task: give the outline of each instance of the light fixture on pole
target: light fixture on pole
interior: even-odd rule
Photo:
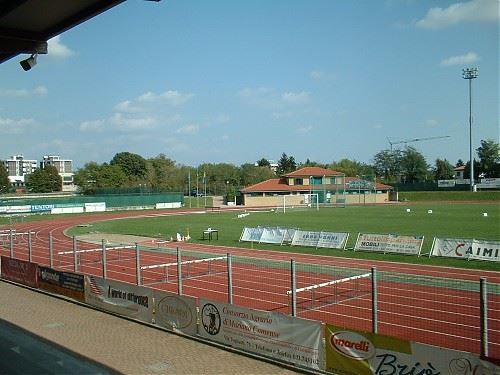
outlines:
[[[478,77],[478,68],[466,68],[462,70],[462,78],[469,80],[469,122],[470,138],[469,136],[470,150],[470,191],[473,192],[475,191],[474,178],[474,160],[473,153],[472,130],[472,124],[473,120],[472,115],[472,83],[471,85],[472,80]]]
[[[37,61],[37,53],[34,53],[28,58],[24,60],[20,61],[20,64],[25,71],[27,71],[29,70],[36,65]]]

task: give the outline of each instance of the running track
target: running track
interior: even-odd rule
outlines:
[[[479,331],[479,293],[463,291],[458,288],[444,288],[407,283],[388,282],[380,279],[378,285],[378,301],[379,333],[448,348],[480,353]],[[225,255],[229,253],[233,255],[233,303],[248,307],[290,313],[286,292],[289,288],[290,278],[289,269],[265,267],[238,261],[238,257],[265,259],[289,263],[292,257],[297,263],[364,269],[375,267],[379,273],[389,272],[407,275],[439,277],[452,280],[477,282],[482,277],[486,277],[489,283],[500,284],[500,272],[495,272],[409,264],[289,253],[272,251],[234,248],[188,243],[182,243],[182,249]],[[88,214],[80,216],[59,218],[49,221],[16,224],[12,227],[18,232],[34,231],[32,239],[33,261],[43,265],[48,265],[49,234],[52,234],[54,254],[72,249],[72,239],[65,236],[64,231],[72,226],[103,220],[130,217],[150,217],[177,214],[188,214],[191,210],[170,210],[151,213],[126,212],[99,214]],[[354,329],[371,330],[371,297],[367,296],[312,310],[298,310],[300,316]],[[188,279],[183,282],[183,294],[227,303],[227,275],[215,275],[204,279]],[[489,357],[500,360],[500,295],[490,294],[488,298]],[[118,263],[108,263],[107,274],[108,278],[136,284],[135,259]],[[141,264],[154,264],[173,261],[171,257],[159,253],[141,252]],[[17,237],[14,246],[15,257],[27,259],[27,235]],[[297,288],[323,281],[322,275],[315,275],[315,283],[310,279],[312,275],[297,271]],[[79,271],[87,274],[102,275],[101,265],[85,265]],[[55,258],[54,267],[71,271],[72,257],[62,264]],[[155,284],[154,288],[176,292],[177,285],[171,283]],[[95,245],[78,242],[78,249],[95,248]],[[0,248],[0,255],[9,255],[8,245]]]

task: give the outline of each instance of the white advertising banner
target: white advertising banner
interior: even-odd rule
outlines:
[[[111,280],[106,280],[99,277],[85,275],[85,302],[91,305],[107,311],[137,319],[148,323],[152,323],[153,309],[153,293],[151,289]]]
[[[184,296],[180,296],[176,294],[154,290],[155,310],[154,316],[156,324],[165,328],[175,331],[179,331],[185,334],[195,336],[197,333],[197,313],[196,298]]]
[[[480,359],[479,356],[470,353],[441,348],[385,336],[372,334],[367,332],[352,331],[330,325],[326,325],[325,339],[326,343],[326,370],[335,374],[352,375],[394,375],[398,374],[419,375],[492,375],[499,374],[500,368],[494,364]]]
[[[323,248],[344,249],[346,243],[348,238],[348,233],[322,232],[308,231],[296,230],[293,237],[292,242],[293,246],[297,245],[302,246],[318,247]]]
[[[252,228],[248,227],[244,227],[241,237],[240,241],[257,242],[259,242],[261,237],[264,230],[264,228],[262,227]]]
[[[106,210],[106,203],[104,202],[93,202],[91,203],[86,203],[84,204],[85,210],[85,212],[105,212]]]
[[[473,239],[459,239],[435,238],[431,251],[430,256],[437,256],[458,258],[467,260],[471,259],[493,261],[500,261],[500,241],[483,240]]]
[[[318,370],[323,370],[323,326],[320,322],[297,318],[282,314],[245,308],[234,305],[219,303],[200,299],[200,321],[199,335],[207,339],[246,351],[307,367]]]
[[[7,206],[6,212],[9,213],[26,213],[31,212],[31,205],[22,205],[20,206]]]
[[[354,249],[355,250],[387,252],[399,253],[404,254],[419,255],[424,240],[424,236],[410,236],[390,234],[367,234],[359,233]]]
[[[264,243],[281,244],[283,241],[284,237],[286,233],[286,229],[281,228],[277,227],[265,227],[263,231],[260,239],[259,242]]]

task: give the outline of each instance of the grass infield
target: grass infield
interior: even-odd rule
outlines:
[[[350,233],[347,249],[352,249],[358,233],[371,233],[425,236],[422,253],[429,253],[434,237],[457,238],[473,238],[500,241],[500,207],[498,203],[455,203],[451,204],[437,203],[420,203],[371,206],[349,206],[345,208],[322,208],[318,211],[311,209],[303,211],[288,210],[285,214],[270,211],[252,212],[241,218],[237,216],[242,212],[211,212],[196,214],[134,219],[124,219],[93,223],[90,227],[72,228],[67,234],[74,235],[90,233],[114,233],[147,236],[163,239],[169,239],[177,233],[191,236],[191,242],[208,244],[201,239],[203,230],[210,227],[219,230],[219,239],[210,243],[226,246],[284,251],[295,253],[306,253],[346,257],[469,268],[492,270],[498,270],[498,262],[476,261],[465,261],[459,259],[389,254],[322,249],[239,242],[240,235],[244,227],[271,226],[289,227],[317,231],[344,232]]]

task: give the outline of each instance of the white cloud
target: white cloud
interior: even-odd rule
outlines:
[[[450,66],[465,65],[477,62],[480,58],[477,54],[473,52],[466,53],[468,54],[457,56],[452,56],[445,59],[440,62],[441,67],[442,66]]]
[[[309,101],[309,93],[302,91],[303,92],[296,93],[290,92],[286,92],[281,95],[281,99],[286,103],[291,104],[301,104],[305,103]]]
[[[310,125],[306,126],[303,126],[296,129],[296,132],[301,134],[305,134],[311,132],[313,129],[314,128]]]
[[[111,119],[111,123],[116,126],[119,130],[128,131],[139,131],[152,129],[156,127],[156,121],[151,117],[136,118],[124,116],[123,114],[119,113],[115,113]]]
[[[182,94],[175,90],[169,90],[160,94],[156,94],[152,92],[147,92],[140,96],[136,99],[141,102],[152,102],[161,101],[173,106],[176,106],[184,104],[194,96],[193,94]]]
[[[61,40],[60,35],[58,35],[48,41],[48,56],[52,57],[61,58],[67,58],[77,54],[61,42]]]
[[[83,132],[102,132],[104,129],[105,125],[105,121],[103,120],[96,120],[92,121],[85,121],[81,123],[79,129]]]
[[[117,104],[114,109],[118,112],[131,113],[137,113],[142,111],[142,108],[138,106],[134,106],[130,100],[126,100]]]
[[[35,121],[32,119],[23,119],[15,120],[8,118],[4,118],[0,117],[0,134],[22,134],[26,132],[28,126],[35,124]]]
[[[32,89],[0,89],[0,96],[14,98],[26,98],[34,96],[43,96],[47,94],[48,92],[47,88],[43,86],[39,86]]]
[[[177,129],[176,133],[186,135],[192,135],[197,134],[199,130],[199,126],[195,124],[190,124],[192,125],[187,125],[178,129]]]
[[[452,26],[464,22],[488,22],[497,21],[499,18],[499,5],[498,0],[470,0],[472,1],[462,2],[452,4],[446,8],[435,7],[430,9],[424,18],[416,22],[416,27],[427,29],[439,29]]]

